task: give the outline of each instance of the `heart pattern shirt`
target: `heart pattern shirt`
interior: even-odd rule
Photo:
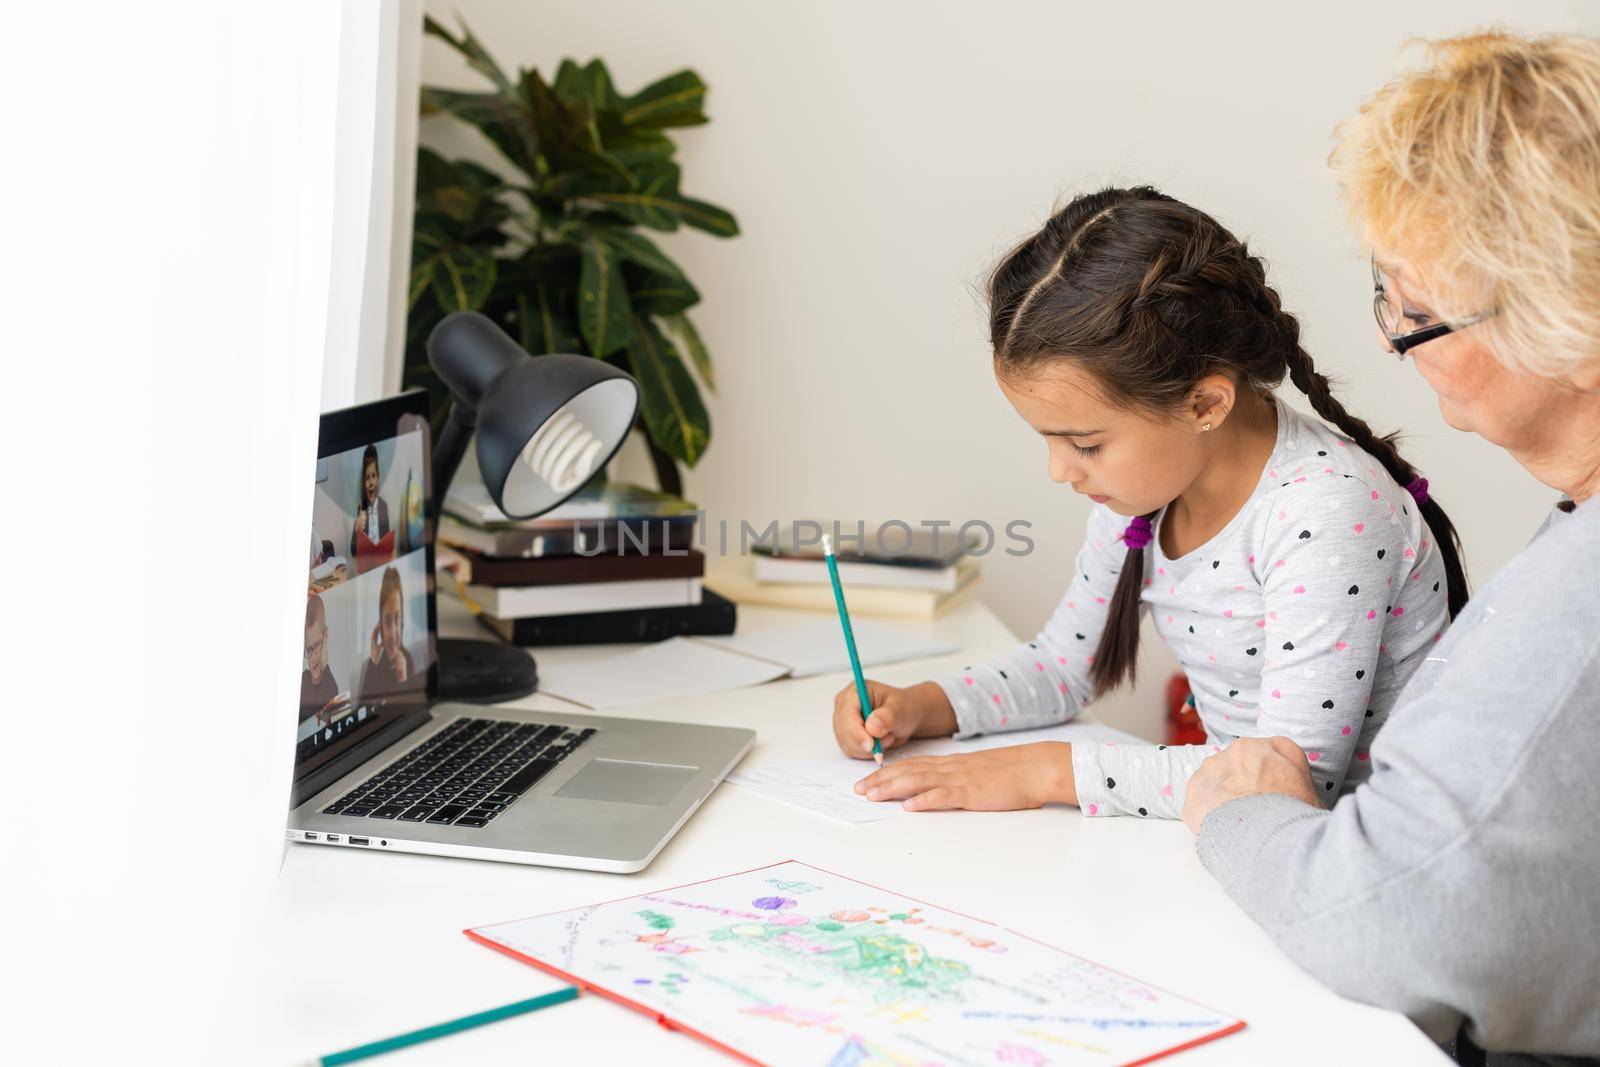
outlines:
[[[1207,738],[1207,745],[1075,745],[1072,756],[1079,804],[1085,814],[1178,818],[1188,779],[1204,758],[1239,737],[1288,736],[1305,751],[1318,791],[1330,802],[1369,776],[1368,749],[1403,686],[1450,624],[1443,559],[1414,500],[1373,457],[1328,427],[1278,402],[1278,439],[1253,494],[1218,534],[1177,560],[1160,551],[1161,512],[1151,521],[1158,535],[1145,550],[1140,609],[1185,670]],[[1064,597],[1038,636],[988,661],[936,679],[956,710],[959,738],[1070,721],[1095,698],[1089,671],[1128,552],[1121,538],[1130,518],[1096,505]]]

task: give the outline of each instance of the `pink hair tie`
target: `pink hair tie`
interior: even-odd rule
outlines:
[[[1131,550],[1141,550],[1149,544],[1154,536],[1149,519],[1144,516],[1137,516],[1126,527],[1123,536],[1126,546]]]
[[[1429,484],[1427,479],[1419,475],[1412,480],[1406,488],[1419,506],[1427,502],[1429,498],[1428,490]]]

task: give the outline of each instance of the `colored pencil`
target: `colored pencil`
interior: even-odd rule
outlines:
[[[490,1023],[524,1014],[576,999],[579,993],[577,987],[567,987],[548,994],[517,1002],[345,1050],[325,1055],[311,1062],[322,1067],[332,1067],[381,1054]]]
[[[828,536],[824,535],[822,539],[829,574],[857,691],[864,723],[870,718],[872,707],[860,663],[833,550]],[[883,760],[881,740],[873,738],[873,758],[881,767]]]

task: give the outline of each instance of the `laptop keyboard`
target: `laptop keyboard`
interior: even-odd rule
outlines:
[[[579,729],[558,724],[524,723],[463,717],[322,810],[326,814],[478,828],[486,825],[596,733],[593,728]]]

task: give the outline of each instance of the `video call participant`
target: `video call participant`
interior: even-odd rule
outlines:
[[[358,533],[364,532],[372,544],[378,544],[391,529],[389,514],[386,503],[379,495],[380,474],[377,449],[370,444],[363,452],[361,486],[350,543],[350,551],[352,558],[358,556]]]
[[[338,697],[339,689],[327,659],[328,630],[324,603],[319,595],[312,595],[308,598],[305,618],[304,639],[305,669],[302,675],[299,719],[303,721],[317,714]]]
[[[416,686],[412,656],[403,644],[404,622],[404,597],[400,575],[391,565],[383,571],[379,591],[379,622],[372,632],[369,661],[363,666],[360,688],[361,700],[366,701]]]

